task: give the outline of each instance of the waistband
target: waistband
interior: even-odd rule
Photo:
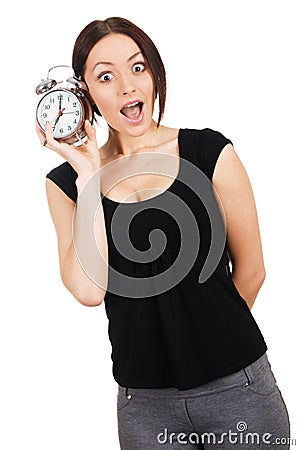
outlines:
[[[265,353],[255,361],[244,368],[238,371],[217,379],[213,380],[194,388],[181,390],[177,388],[136,388],[126,387],[118,385],[119,392],[125,395],[132,394],[160,397],[161,396],[173,396],[180,397],[191,396],[199,394],[206,390],[208,386],[211,388],[215,387],[230,377],[231,379],[236,378],[236,382],[241,376],[246,377],[246,381],[253,378],[257,374],[266,367],[270,365],[268,359],[267,353]]]

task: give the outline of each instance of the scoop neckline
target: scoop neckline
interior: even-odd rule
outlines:
[[[118,202],[109,198],[105,196],[104,196],[101,191],[101,197],[102,201],[109,203],[113,205],[126,205],[130,206],[139,204],[143,204],[147,202],[153,201],[158,198],[164,195],[168,192],[172,190],[178,182],[179,178],[182,168],[181,160],[182,156],[182,152],[181,139],[182,128],[179,128],[178,132],[177,141],[178,145],[179,161],[179,168],[178,172],[176,176],[172,182],[169,187],[160,193],[150,198],[143,200],[135,202]]]

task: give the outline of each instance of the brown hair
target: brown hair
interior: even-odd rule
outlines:
[[[147,62],[148,66],[153,78],[154,82],[155,95],[159,97],[159,108],[158,127],[164,114],[166,95],[166,75],[164,66],[159,53],[155,45],[146,33],[134,24],[128,20],[120,17],[111,17],[104,20],[96,20],[88,24],[80,33],[75,42],[72,59],[72,65],[76,76],[84,80],[85,65],[88,55],[96,43],[105,36],[111,33],[123,34],[128,36],[133,39],[140,49]],[[95,112],[100,115],[99,110],[95,106]]]

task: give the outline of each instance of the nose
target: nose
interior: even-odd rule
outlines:
[[[127,89],[127,90],[123,92],[124,97],[125,96],[132,93],[136,92],[137,91],[133,88],[129,89]]]
[[[120,93],[124,96],[126,96],[137,91],[133,83],[133,80],[130,79],[130,76],[126,76],[126,77],[123,76],[121,80],[120,87]]]

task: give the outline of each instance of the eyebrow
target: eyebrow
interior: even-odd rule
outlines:
[[[106,61],[100,61],[96,63],[93,67],[92,71],[94,71],[95,67],[101,64],[103,65],[107,65],[114,66],[114,63]],[[131,61],[133,59],[140,54],[142,55],[142,53],[143,52],[139,51],[129,57],[127,61],[127,63]]]

